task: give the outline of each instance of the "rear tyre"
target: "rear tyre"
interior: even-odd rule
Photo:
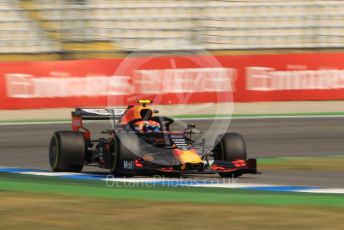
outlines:
[[[247,154],[245,142],[244,138],[239,134],[237,133],[226,133],[218,137],[217,142],[218,142],[213,151],[214,153],[214,159],[217,160],[229,161],[238,160],[247,160]],[[219,173],[220,176],[225,177],[238,177],[242,175],[242,173]]]
[[[113,146],[111,149],[112,154],[110,154],[110,162],[109,167],[110,171],[114,176],[127,177],[131,177],[135,175],[135,159],[139,159],[140,153],[140,143],[139,139],[136,134],[124,132],[119,132],[115,138]]]
[[[83,168],[83,164],[85,160],[85,156],[86,148],[85,140],[82,134],[78,132],[66,131],[59,131],[55,132],[51,139],[49,149],[49,159],[50,165],[53,171],[58,172],[81,172]]]

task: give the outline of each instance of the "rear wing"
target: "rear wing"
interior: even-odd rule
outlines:
[[[127,110],[127,108],[114,108],[110,109],[88,108],[76,108],[72,113],[72,131],[77,132],[81,132],[86,140],[89,141],[91,140],[91,133],[88,129],[83,126],[83,120],[109,120],[113,121],[114,126],[115,126],[125,113]]]
[[[127,108],[114,108],[110,109],[92,108],[77,108],[72,112],[72,116],[75,117],[79,117],[83,120],[116,120],[114,121],[121,119],[125,112],[126,112]]]

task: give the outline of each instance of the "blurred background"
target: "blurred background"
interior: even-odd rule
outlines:
[[[258,0],[254,1],[244,0],[239,1],[177,0],[67,0],[0,0],[0,60],[43,60],[121,57],[133,51],[144,54],[148,54],[156,51],[172,53],[187,51],[197,51],[197,45],[215,54],[230,54],[260,52],[282,52],[335,50],[342,49],[344,45],[344,1],[316,1],[312,0],[268,1]],[[158,38],[160,43],[148,43]],[[189,47],[185,44],[185,40],[193,45]]]
[[[127,229],[162,229],[225,229],[344,229],[344,179],[344,60],[344,0],[147,0],[0,0],[0,229],[113,229],[115,225]],[[136,184],[111,188],[105,187],[105,182],[82,179],[81,175],[52,174],[48,158],[48,147],[53,131],[70,129],[70,112],[76,107],[105,107],[135,103],[135,99],[153,99],[161,115],[173,116],[179,123],[174,130],[183,130],[187,123],[192,123],[204,133],[193,137],[199,140],[204,136],[208,144],[214,145],[217,135],[228,131],[242,134],[245,139],[249,158],[257,158],[260,175],[247,175],[240,178],[239,184],[246,184],[251,191],[237,190],[224,190],[232,181],[219,188],[168,188],[164,184],[153,189],[149,181],[146,189]],[[87,123],[86,127],[91,129],[93,138],[106,137],[101,131],[112,128],[112,122]],[[83,172],[102,171],[98,168],[86,167]],[[218,178],[198,175],[194,177],[198,180]],[[103,174],[94,174],[99,180]],[[303,192],[318,193],[307,195]]]

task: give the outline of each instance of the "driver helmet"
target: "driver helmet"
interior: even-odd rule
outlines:
[[[140,121],[135,124],[136,129],[141,132],[157,132],[161,131],[160,129],[160,125],[159,123],[155,121],[150,120],[148,121]]]
[[[135,123],[135,127],[138,131],[145,132],[159,132],[160,130],[160,124],[156,121],[151,120],[152,115],[153,113],[151,109],[141,109],[140,114],[141,119],[142,117],[142,121],[139,121]]]

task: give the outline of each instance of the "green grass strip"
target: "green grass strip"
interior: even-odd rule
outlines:
[[[312,112],[308,113],[263,113],[243,114],[209,114],[195,115],[191,114],[185,115],[177,115],[173,117],[178,118],[190,118],[188,119],[197,118],[228,118],[226,117],[233,118],[245,118],[274,117],[299,117],[310,116],[308,117],[316,116],[314,117],[321,116],[344,116],[344,112]]]
[[[269,205],[299,205],[316,206],[337,207],[344,208],[344,199],[342,195],[316,194],[304,194],[296,193],[276,192],[248,191],[237,189],[203,188],[189,187],[165,187],[154,185],[150,187],[143,186],[135,187],[133,185],[121,183],[114,187],[107,187],[105,182],[95,181],[86,181],[70,180],[54,178],[43,178],[39,176],[29,176],[23,175],[19,176],[15,176],[7,174],[0,174],[0,190],[36,193],[55,194],[61,194],[103,198],[126,199],[164,201],[195,202],[244,204]]]
[[[279,169],[302,170],[325,171],[333,171],[344,172],[344,155],[326,155],[328,156],[323,156],[301,157],[286,157],[266,158],[262,158],[258,159],[258,164],[259,168],[264,169]]]
[[[192,114],[176,115],[171,117],[181,119],[203,119],[224,118],[267,118],[272,117],[270,118],[282,117],[280,118],[287,117],[313,117],[340,116],[344,116],[344,112],[314,112],[310,113],[266,113],[244,114]],[[0,125],[9,125],[17,123],[20,124],[52,124],[59,123],[64,124],[62,123],[70,122],[70,119],[43,119],[39,120],[31,119],[29,120],[21,119],[19,120],[4,120],[0,121]]]
[[[259,163],[264,164],[269,164],[280,163],[289,161],[294,160],[300,161],[317,160],[322,160],[326,159],[333,160],[340,160],[344,159],[344,155],[334,154],[333,155],[319,156],[314,156],[310,157],[306,156],[285,157],[269,157],[259,158],[258,161]]]

